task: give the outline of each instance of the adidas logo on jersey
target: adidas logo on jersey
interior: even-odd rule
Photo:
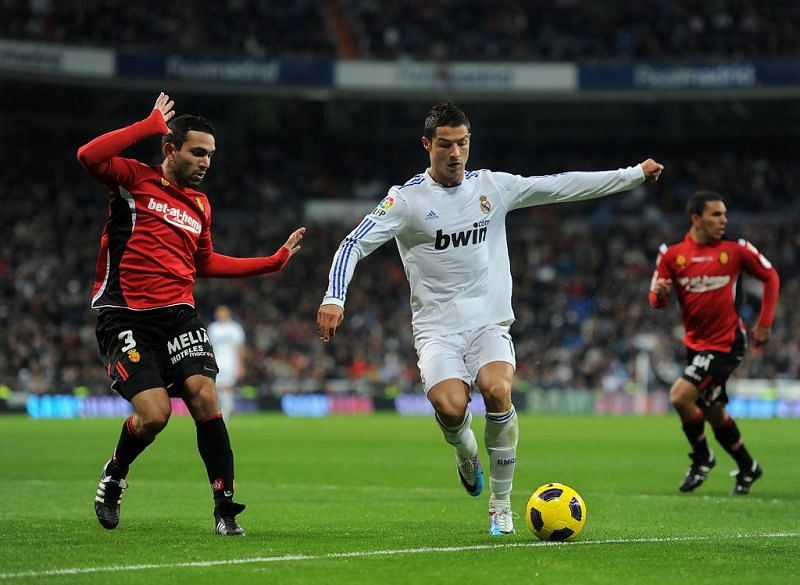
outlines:
[[[481,243],[485,241],[489,220],[483,220],[472,224],[473,229],[470,229],[449,234],[445,234],[441,229],[437,230],[434,244],[435,250],[444,250],[452,245],[455,248],[468,245]]]
[[[425,219],[427,221],[436,219],[440,219],[438,215],[434,210],[430,210],[426,216]]]

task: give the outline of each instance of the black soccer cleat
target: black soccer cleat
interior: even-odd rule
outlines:
[[[109,530],[116,528],[120,520],[120,504],[123,491],[129,486],[125,478],[113,478],[106,472],[110,462],[109,460],[104,466],[101,472],[95,499],[95,510],[98,520],[103,527]]]
[[[214,512],[215,524],[215,533],[224,536],[245,536],[245,531],[239,524],[235,517],[245,509],[245,505],[232,502],[233,501],[222,500],[215,508]]]
[[[692,464],[687,472],[685,477],[678,489],[682,492],[689,492],[694,490],[702,485],[706,479],[709,472],[716,464],[713,453],[709,453],[708,460],[694,453],[690,453],[689,456],[692,460]]]
[[[735,484],[731,495],[745,495],[749,494],[750,489],[753,483],[763,475],[763,471],[756,461],[754,460],[750,470],[744,471],[732,472],[731,475],[736,477]]]

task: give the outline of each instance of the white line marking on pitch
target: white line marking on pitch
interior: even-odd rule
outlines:
[[[390,556],[438,553],[454,553],[470,551],[520,548],[620,544],[639,544],[673,542],[688,542],[712,540],[725,540],[767,538],[791,538],[800,537],[800,533],[783,533],[741,534],[721,537],[713,536],[662,537],[623,539],[610,539],[593,541],[583,540],[570,543],[534,541],[530,542],[442,547],[428,547],[366,551],[337,552],[315,555],[288,555],[234,559],[155,564],[143,564],[97,567],[80,567],[35,571],[0,573],[0,579],[31,578],[134,571],[160,569],[194,568],[267,563]]]

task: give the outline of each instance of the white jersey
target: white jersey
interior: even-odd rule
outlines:
[[[239,376],[240,360],[240,351],[245,342],[245,335],[243,327],[234,319],[222,321],[215,321],[209,324],[207,331],[219,370],[217,378],[218,384],[222,386],[235,384]]]
[[[591,172],[570,172],[546,176],[528,177],[484,170],[466,172],[462,184],[448,188],[434,181],[427,170],[400,186],[393,186],[386,197],[343,241],[335,254],[329,275],[329,286],[322,303],[344,306],[348,286],[358,262],[391,238],[395,238],[410,286],[413,331],[415,336],[453,334],[495,323],[511,323],[515,319],[511,305],[512,283],[506,237],[505,215],[514,209],[552,203],[586,200],[632,189],[644,181],[643,169],[639,165],[613,171]]]

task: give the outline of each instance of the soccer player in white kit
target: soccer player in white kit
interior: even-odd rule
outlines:
[[[220,305],[215,310],[215,320],[209,324],[207,331],[212,346],[219,371],[216,380],[219,391],[220,408],[226,422],[229,421],[235,406],[235,388],[237,381],[244,375],[245,341],[245,333],[242,325],[232,318],[231,310],[226,305]]]
[[[485,444],[489,459],[489,533],[498,536],[515,532],[510,502],[518,436],[517,416],[510,397],[516,361],[509,329],[515,318],[511,306],[512,283],[505,229],[505,215],[515,209],[537,205],[592,199],[635,188],[646,180],[656,181],[664,167],[650,158],[632,167],[600,172],[568,172],[555,175],[528,177],[487,170],[465,171],[472,133],[466,114],[450,101],[435,105],[427,115],[422,143],[430,158],[430,167],[400,186],[393,186],[374,210],[344,239],[333,258],[328,288],[317,314],[319,337],[328,343],[343,319],[346,293],[357,263],[389,239],[395,238],[411,289],[412,325],[422,382],[446,441],[455,448],[458,476],[469,495],[478,496],[484,488],[476,438],[471,428],[470,387],[476,384],[486,406]]]

